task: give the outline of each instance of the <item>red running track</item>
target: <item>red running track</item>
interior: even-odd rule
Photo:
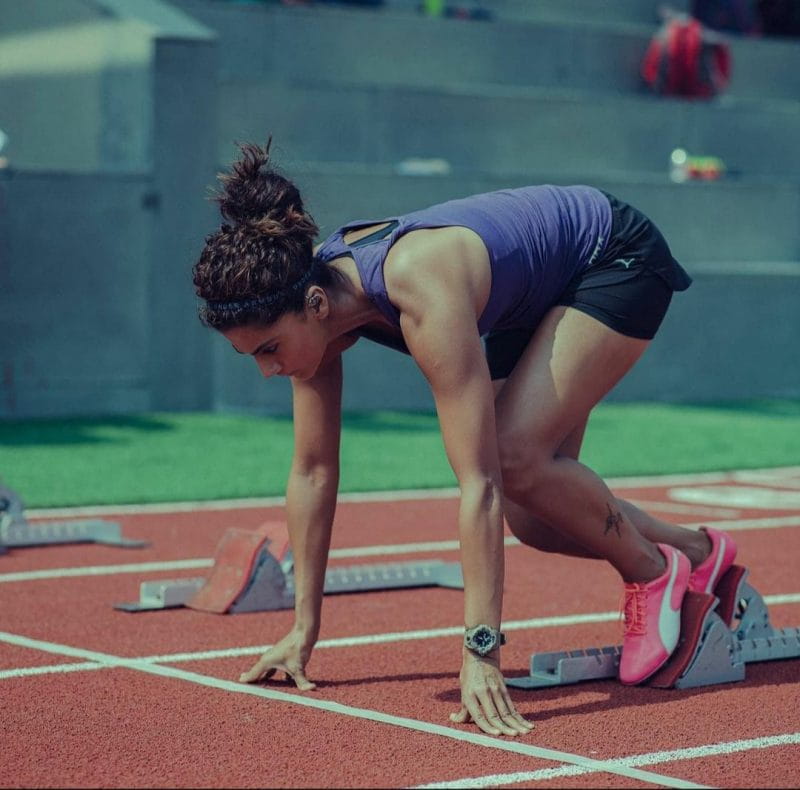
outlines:
[[[130,573],[110,572],[106,566],[211,558],[222,533],[230,526],[251,527],[282,516],[280,508],[247,509],[119,516],[125,536],[151,539],[151,548],[129,551],[92,545],[20,549],[0,557],[0,703],[3,739],[0,787],[413,787],[423,785],[537,787],[644,787],[648,786],[797,787],[800,771],[800,660],[748,665],[746,681],[685,691],[624,687],[612,681],[512,694],[519,711],[537,726],[527,738],[514,740],[484,737],[473,727],[451,725],[447,715],[458,707],[462,593],[434,588],[326,597],[322,634],[307,671],[320,688],[306,695],[281,680],[259,687],[237,684],[238,674],[292,625],[291,611],[219,617],[184,609],[131,615],[113,610],[112,603],[137,598],[140,580],[205,575],[207,568]],[[800,547],[800,470],[776,470],[768,475],[740,474],[685,482],[615,485],[615,491],[668,520],[691,524],[723,522],[733,530],[752,585],[768,599],[774,626],[800,626],[800,577],[794,568]],[[504,617],[509,639],[502,656],[505,675],[526,674],[530,652],[619,643],[619,581],[607,564],[542,554],[518,545],[508,545]],[[455,499],[341,503],[334,535],[332,565],[436,557],[456,561],[457,551],[409,546],[411,553],[341,558],[343,550],[455,540]]]

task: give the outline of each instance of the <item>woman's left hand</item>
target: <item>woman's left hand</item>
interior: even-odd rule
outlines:
[[[450,715],[450,720],[456,723],[465,723],[471,720],[486,734],[516,736],[528,734],[535,726],[525,720],[516,710],[507,690],[499,665],[499,660],[490,656],[481,657],[465,650],[460,676],[461,690],[461,710]]]

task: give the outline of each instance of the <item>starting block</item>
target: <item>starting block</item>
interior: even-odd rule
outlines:
[[[762,596],[746,582],[748,569],[733,564],[719,582],[712,595],[690,592],[685,595],[681,613],[681,634],[677,648],[666,664],[643,684],[658,688],[691,688],[743,680],[745,676],[745,664],[800,657],[800,628],[775,629],[770,623],[768,610]],[[506,678],[507,686],[525,689],[544,688],[617,677],[622,647],[618,645],[590,649],[535,654],[531,656],[529,676]]]
[[[293,609],[295,597],[293,562],[285,524],[268,522],[256,530],[228,529],[217,549],[213,567],[208,577],[141,582],[139,601],[114,605],[115,609],[128,612],[138,612],[183,607],[221,614]],[[329,568],[325,574],[324,594],[331,594],[432,586],[464,589],[460,564],[430,560],[398,563],[361,565]]]
[[[103,520],[90,520],[49,522],[33,525],[28,522],[24,512],[24,505],[18,494],[10,488],[0,485],[0,554],[5,554],[11,548],[59,544],[82,543],[91,542],[129,548],[146,546],[148,542],[123,538],[119,523]]]

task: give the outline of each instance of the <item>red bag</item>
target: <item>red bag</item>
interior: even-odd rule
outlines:
[[[729,46],[722,36],[705,28],[698,20],[690,16],[676,14],[668,19],[651,41],[643,59],[641,73],[646,83],[656,92],[661,94],[699,98],[709,98],[724,90],[730,80],[731,68],[731,56]]]

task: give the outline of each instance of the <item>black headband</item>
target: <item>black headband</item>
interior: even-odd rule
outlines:
[[[290,286],[265,295],[239,300],[225,301],[207,300],[206,304],[211,310],[238,310],[265,307],[276,302],[297,291],[306,285],[314,273],[317,263],[313,260],[311,266],[302,277]]]

